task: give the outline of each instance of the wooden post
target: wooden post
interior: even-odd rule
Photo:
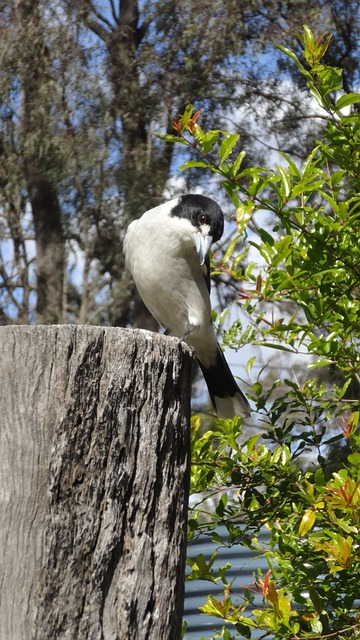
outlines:
[[[190,390],[191,356],[186,346],[176,339],[142,331],[82,326],[10,326],[0,328],[0,637],[7,640],[179,640],[181,631],[186,543],[186,518],[188,494]]]

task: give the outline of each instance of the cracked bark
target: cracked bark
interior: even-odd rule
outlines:
[[[9,640],[55,640],[69,638],[73,640],[180,640],[186,543],[186,515],[188,494],[190,365],[191,357],[186,347],[176,339],[146,332],[96,327],[52,326],[23,327],[0,327],[0,369],[2,384],[0,390],[0,539],[3,566],[0,572],[0,637]]]

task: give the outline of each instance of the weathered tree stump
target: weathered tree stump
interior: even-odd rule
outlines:
[[[181,625],[186,545],[186,517],[188,494],[190,387],[191,356],[186,346],[177,340],[147,332],[111,328],[64,326],[10,326],[0,328],[0,640],[178,640],[181,636]]]

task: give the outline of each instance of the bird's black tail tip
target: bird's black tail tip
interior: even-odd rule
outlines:
[[[250,406],[247,399],[237,384],[226,360],[224,355],[219,346],[215,364],[207,368],[199,361],[208,388],[212,403],[217,414],[221,418],[226,419],[241,415],[248,417],[250,414]]]

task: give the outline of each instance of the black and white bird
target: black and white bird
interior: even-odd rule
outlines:
[[[229,418],[242,414],[249,415],[249,403],[236,383],[216,338],[211,319],[210,286],[210,268],[209,251],[212,243],[218,241],[223,233],[224,217],[221,209],[215,201],[202,195],[189,194],[176,198],[145,212],[140,218],[129,225],[124,242],[126,265],[132,275],[143,302],[168,335],[179,337],[194,349],[207,384],[212,403],[218,416],[222,418]]]

